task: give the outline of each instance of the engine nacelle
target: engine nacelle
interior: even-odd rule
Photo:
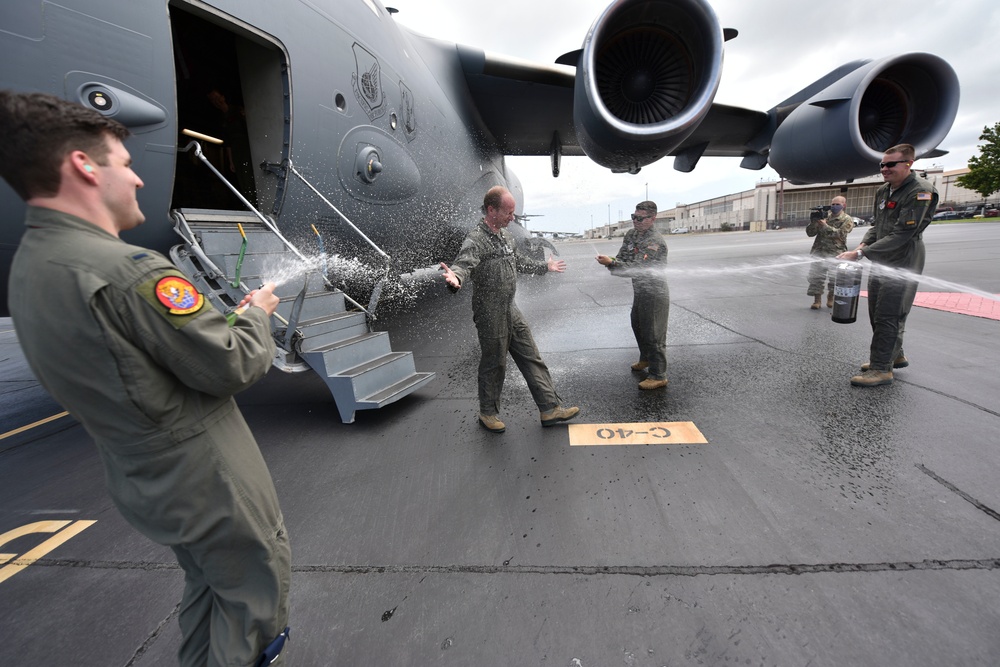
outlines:
[[[665,156],[695,130],[710,109],[721,78],[724,34],[712,8],[700,0],[618,0],[610,5],[597,19],[586,36],[578,65],[574,94],[574,120],[578,143],[593,161],[616,172],[632,172]]]
[[[911,53],[870,62],[849,73],[797,107],[780,123],[771,140],[768,162],[781,176],[797,183],[819,183],[853,179],[878,173],[878,165],[886,149],[901,143],[913,144],[918,158],[931,153],[946,136],[956,117],[959,101],[959,85],[957,76],[951,66],[938,56],[924,53]]]

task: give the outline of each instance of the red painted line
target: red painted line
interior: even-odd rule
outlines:
[[[917,292],[914,302],[915,306],[959,314],[996,320],[1000,320],[1000,294],[996,300],[965,293],[939,292]],[[867,290],[861,290],[861,296],[867,298]]]

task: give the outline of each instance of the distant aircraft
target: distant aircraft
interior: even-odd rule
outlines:
[[[292,243],[314,245],[313,226],[333,254],[386,261],[396,275],[452,259],[488,188],[502,183],[523,203],[521,184],[505,164],[505,155],[549,155],[556,176],[563,155],[585,155],[613,172],[633,172],[670,154],[678,171],[691,171],[703,155],[739,157],[744,168],[758,169],[768,164],[791,182],[826,182],[869,175],[885,148],[902,141],[915,145],[919,157],[934,156],[956,117],[959,87],[953,68],[935,55],[916,53],[846,64],[765,112],[713,104],[722,72],[723,44],[737,33],[721,27],[709,3],[699,0],[616,0],[596,19],[578,51],[560,57],[554,65],[532,64],[419,35],[399,25],[377,0],[6,0],[0,6],[0,88],[47,92],[85,104],[124,123],[135,135],[126,143],[145,188],[138,194],[148,222],[124,237],[127,241],[165,251],[180,243],[171,213],[182,208],[224,212],[246,208],[206,165],[210,163]],[[5,183],[0,186],[0,313],[5,314],[9,264],[20,238],[23,206]],[[225,140],[221,146],[199,138],[202,134]]]

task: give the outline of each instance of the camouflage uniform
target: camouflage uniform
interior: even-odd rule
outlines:
[[[10,307],[18,337],[33,372],[54,398],[79,420],[95,442],[105,470],[109,493],[124,518],[149,539],[172,548],[184,572],[186,585],[178,616],[183,636],[179,656],[181,665],[250,665],[287,624],[290,573],[290,548],[273,482],[256,443],[232,397],[267,374],[275,351],[267,313],[252,306],[230,327],[163,255],[128,244],[83,219],[49,209],[28,207],[26,232],[11,266]]]
[[[651,228],[643,232],[632,229],[626,233],[620,250],[608,268],[612,275],[632,278],[633,300],[630,319],[633,332],[639,348],[640,361],[648,362],[647,372],[650,378],[658,380],[666,379],[666,337],[670,303],[668,285],[664,269],[667,263],[668,248],[662,234]]]
[[[925,249],[922,239],[922,233],[930,223],[938,203],[938,193],[931,183],[911,173],[899,188],[890,193],[890,187],[887,182],[875,193],[874,222],[862,241],[864,255],[875,264],[901,269],[916,274],[922,274],[925,258]],[[873,332],[870,354],[870,366],[873,370],[890,371],[894,360],[904,355],[902,346],[905,323],[915,297],[918,281],[894,275],[882,275],[874,266],[868,280],[868,309]]]
[[[514,302],[518,272],[542,275],[548,272],[547,263],[526,257],[517,251],[516,241],[505,228],[494,234],[483,221],[468,233],[451,268],[462,286],[470,276],[473,283],[472,308],[482,354],[478,374],[480,413],[484,415],[497,415],[505,377],[507,353],[511,355],[526,381],[536,404],[543,413],[560,405],[560,400],[554,389],[549,370],[542,360],[527,323]]]
[[[817,221],[811,221],[806,228],[806,232],[809,237],[816,237],[810,252],[812,256],[820,258],[830,258],[847,251],[846,240],[854,225],[853,220],[844,210],[827,220],[827,227],[821,227]],[[835,278],[835,271],[831,270],[831,263],[826,261],[814,261],[810,267],[809,273],[807,294],[811,296],[822,295],[825,284],[829,278],[829,291],[833,293]]]

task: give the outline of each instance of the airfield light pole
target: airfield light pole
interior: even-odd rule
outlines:
[[[784,178],[782,177],[779,182],[779,191],[777,211],[777,217],[776,226],[780,226],[781,222],[784,212]]]

